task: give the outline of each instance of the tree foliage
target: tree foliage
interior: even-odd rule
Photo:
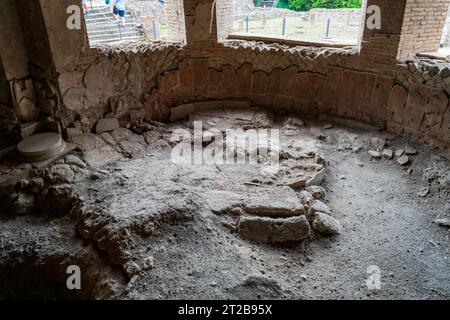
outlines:
[[[277,7],[282,8],[286,8],[297,11],[307,11],[311,9],[318,8],[327,8],[331,9],[340,8],[360,8],[362,4],[362,0],[279,0],[277,6]]]

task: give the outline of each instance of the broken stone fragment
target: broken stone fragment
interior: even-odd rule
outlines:
[[[310,233],[310,226],[305,216],[292,217],[288,218],[281,218],[277,219],[265,217],[255,217],[248,216],[244,217],[241,217],[238,227],[238,233],[242,238],[255,241],[261,243],[276,243],[292,241],[299,241],[307,238]]]
[[[127,261],[123,266],[123,268],[126,273],[130,279],[134,276],[137,275],[141,272],[141,268],[136,263],[132,261]]]
[[[410,161],[409,157],[405,155],[406,156],[402,156],[399,158],[397,160],[398,163],[403,166],[408,165]]]
[[[339,221],[333,217],[327,214],[321,212],[317,212],[316,211],[314,220],[312,225],[314,230],[323,235],[328,236],[335,235],[341,233],[342,227]]]
[[[307,180],[307,179],[305,176],[301,175],[298,176],[293,178],[288,179],[286,182],[286,184],[290,187],[294,189],[302,188],[306,186]]]
[[[315,199],[313,195],[309,192],[305,190],[303,190],[298,194],[298,198],[299,198],[301,203],[306,207],[309,208],[311,204]]]
[[[57,164],[49,169],[47,176],[46,174],[46,179],[51,183],[53,184],[70,183],[74,180],[74,173],[68,164]]]
[[[378,137],[375,137],[371,138],[371,146],[377,150],[382,150],[386,145],[386,140]]]
[[[323,202],[319,200],[314,200],[310,203],[310,207],[308,211],[309,214],[313,214],[317,212],[331,213],[331,209]]]
[[[41,192],[43,191],[45,187],[44,183],[44,179],[40,177],[35,177],[31,179],[29,185],[29,190],[34,193],[36,194]]]
[[[439,219],[435,220],[435,223],[440,226],[445,227],[446,227],[450,228],[450,219],[448,218],[441,218],[443,219]]]
[[[419,198],[420,197],[424,197],[427,196],[429,192],[429,188],[427,187],[420,189],[418,193]]]
[[[18,215],[24,215],[29,213],[35,209],[35,198],[33,194],[24,193],[20,193],[17,198],[13,203],[13,207],[15,208],[17,216]]]
[[[368,152],[371,157],[376,159],[380,159],[381,157],[381,153],[377,151],[371,150],[368,151]]]
[[[119,128],[119,121],[115,118],[103,118],[98,121],[96,127],[96,132],[99,133],[109,132]]]
[[[326,193],[324,188],[320,186],[309,186],[305,188],[305,190],[312,194],[314,198],[319,200],[324,198]]]
[[[65,163],[70,165],[74,165],[79,167],[82,168],[86,168],[87,166],[80,158],[74,155],[67,155],[65,159]]]
[[[397,149],[395,153],[395,156],[398,157],[402,156],[405,152],[405,150],[403,149]]]
[[[293,128],[298,127],[302,127],[304,126],[304,122],[300,119],[295,117],[290,117],[286,119],[286,120],[283,124],[284,127]]]
[[[146,258],[144,262],[144,270],[150,270],[154,268],[155,261],[153,256],[150,256]]]
[[[390,149],[383,149],[382,154],[383,157],[390,160],[391,159],[393,158],[393,151]]]
[[[405,154],[408,155],[416,155],[418,153],[417,150],[409,146],[406,146],[405,149]]]
[[[318,185],[322,184],[326,174],[326,169],[324,168],[314,174],[314,176],[308,180],[307,179],[306,186],[306,187],[314,185]]]

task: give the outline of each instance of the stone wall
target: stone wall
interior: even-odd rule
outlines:
[[[108,114],[119,118],[123,124],[148,119],[168,121],[172,107],[191,102],[224,99],[244,99],[254,104],[280,110],[316,115],[328,115],[356,120],[400,133],[411,134],[435,144],[450,146],[450,119],[448,101],[450,90],[450,64],[414,59],[398,61],[397,57],[402,40],[403,18],[408,0],[369,0],[367,5],[376,4],[382,8],[382,30],[365,29],[361,48],[332,49],[225,40],[226,31],[232,18],[232,8],[218,0],[216,11],[212,10],[212,0],[182,0],[185,12],[186,45],[170,43],[151,43],[131,44],[94,50],[86,47],[84,30],[66,31],[62,25],[65,21],[65,5],[76,0],[60,0],[60,7],[50,0],[41,0],[54,66],[58,76],[54,79],[58,85],[58,111],[55,115],[70,132],[91,131],[97,120]],[[64,46],[64,42],[59,42],[63,35],[73,37],[74,41]]]

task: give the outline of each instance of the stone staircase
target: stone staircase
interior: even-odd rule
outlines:
[[[134,14],[131,11],[127,10],[126,17],[126,26],[122,27],[113,16],[111,6],[95,4],[93,5],[88,5],[89,13],[85,15],[85,20],[90,46],[95,47],[101,44],[105,44],[140,40],[144,40],[144,34],[140,25]]]

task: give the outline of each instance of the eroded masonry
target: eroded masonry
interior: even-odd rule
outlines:
[[[279,22],[276,8],[266,20],[266,11],[246,2],[211,0],[171,0],[133,9],[147,12],[143,18],[132,13],[123,27],[110,21],[111,9],[102,3],[84,8],[78,0],[3,0],[0,23],[0,298],[93,299],[217,299],[364,299],[377,298],[450,299],[449,229],[450,225],[450,60],[439,50],[450,4],[450,0],[368,0],[350,11],[362,20],[356,45],[311,36],[307,40],[245,34],[250,13],[262,23]],[[80,288],[67,288],[68,268],[76,265],[81,273]],[[371,5],[380,9],[380,26],[374,29],[365,23]],[[316,23],[326,10],[312,15],[294,15],[303,23]],[[381,283],[369,286],[367,280],[373,269],[380,274]],[[334,16],[348,18],[346,23],[355,23],[345,10]],[[282,33],[290,20],[281,18]]]

